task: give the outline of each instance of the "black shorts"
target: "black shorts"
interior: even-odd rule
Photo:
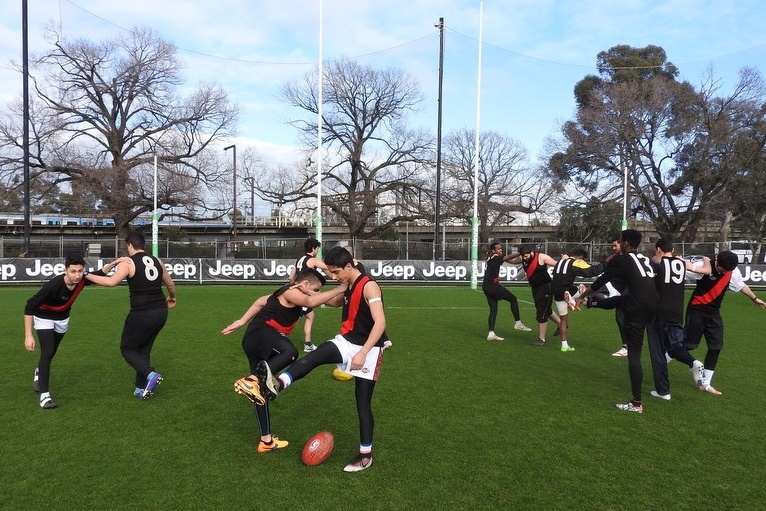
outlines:
[[[724,327],[722,318],[720,314],[701,313],[690,307],[687,310],[686,320],[684,329],[685,339],[684,345],[689,350],[696,349],[700,344],[702,337],[704,336],[708,349],[717,350],[722,350],[724,346]]]
[[[552,305],[553,299],[550,282],[540,286],[532,287],[532,294],[536,312],[536,319],[538,323],[546,323],[552,313]]]

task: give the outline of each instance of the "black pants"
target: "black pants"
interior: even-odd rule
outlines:
[[[516,321],[520,321],[520,312],[517,297],[505,287],[497,283],[491,284],[483,285],[482,290],[484,292],[489,307],[488,326],[489,331],[494,331],[498,309],[498,304],[500,300],[505,300],[510,302],[510,308],[513,316]]]
[[[143,311],[130,311],[126,317],[122,334],[120,348],[122,356],[126,361],[136,372],[135,384],[136,388],[145,388],[148,375],[154,370],[151,364],[150,357],[154,342],[167,320],[168,312],[166,308]]]
[[[52,361],[65,334],[66,333],[58,333],[53,329],[45,329],[41,330],[36,330],[40,349],[40,358],[38,364],[38,383],[40,392],[49,392],[49,386],[50,372]]]

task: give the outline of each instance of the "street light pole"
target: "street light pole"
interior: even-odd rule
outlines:
[[[233,144],[224,148],[225,152],[232,148],[233,152],[233,214],[232,218],[233,228],[233,250],[236,251],[237,235],[237,177],[236,166],[237,162],[236,151],[236,146],[237,145]]]

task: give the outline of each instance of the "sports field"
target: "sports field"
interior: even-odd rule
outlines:
[[[53,363],[51,391],[60,408],[40,410],[30,382],[38,355],[23,348],[23,305],[36,288],[0,288],[0,373],[2,380],[0,463],[0,510],[187,510],[191,509],[328,510],[338,509],[423,510],[766,510],[764,416],[764,384],[766,315],[741,294],[727,293],[723,312],[728,340],[713,381],[722,397],[696,391],[687,368],[674,361],[669,365],[673,400],[666,402],[647,395],[653,389],[647,349],[644,353],[645,412],[641,415],[619,411],[613,404],[630,399],[626,359],[609,356],[620,347],[612,311],[587,310],[572,313],[570,342],[578,350],[561,354],[556,337],[548,336],[549,346],[533,347],[534,333],[514,332],[508,307],[502,307],[496,330],[506,341],[485,341],[487,307],[482,293],[465,288],[394,287],[383,285],[389,330],[394,346],[386,354],[373,402],[376,423],[373,467],[363,473],[347,474],[341,470],[357,451],[358,435],[352,383],[332,380],[330,366],[318,369],[285,392],[271,406],[274,434],[292,442],[288,448],[262,455],[254,451],[259,436],[250,402],[232,391],[233,382],[248,372],[239,332],[225,337],[219,330],[242,314],[256,297],[272,291],[275,286],[183,286],[178,289],[179,301],[153,351],[153,363],[166,379],[152,398],[144,402],[132,397],[133,374],[118,352],[119,335],[128,305],[127,289],[86,288],[73,309],[70,329]],[[299,454],[308,437],[323,429],[335,433],[336,447],[328,461],[316,467],[303,467]],[[314,342],[331,337],[338,330],[340,310],[317,309]],[[512,288],[522,300],[522,320],[534,327],[528,287]],[[300,324],[292,338],[301,343]]]

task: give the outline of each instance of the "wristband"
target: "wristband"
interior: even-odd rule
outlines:
[[[758,297],[754,295],[752,299],[752,301],[754,301],[758,300]]]

